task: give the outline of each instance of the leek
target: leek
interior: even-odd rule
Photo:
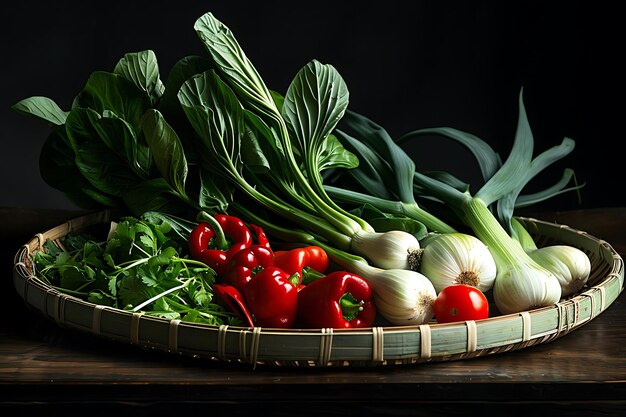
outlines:
[[[503,313],[512,313],[555,304],[561,297],[561,288],[555,275],[532,259],[512,237],[490,210],[488,206],[505,197],[510,208],[510,200],[514,201],[525,184],[544,167],[572,151],[575,142],[566,138],[561,146],[554,147],[533,159],[533,138],[524,107],[522,92],[520,92],[518,125],[511,153],[502,165],[473,196],[468,192],[463,193],[444,183],[421,175],[415,175],[416,182],[446,203],[489,249],[496,261],[497,273],[493,290],[494,299],[499,310]]]
[[[451,210],[462,224],[470,228],[474,233],[488,248],[496,263],[497,272],[493,289],[494,300],[501,313],[512,313],[558,303],[561,296],[560,286],[554,274],[534,261],[511,236],[510,220],[515,201],[519,198],[521,191],[529,181],[547,166],[571,152],[575,142],[567,137],[561,145],[549,149],[533,159],[533,138],[524,107],[522,91],[520,91],[518,125],[511,153],[505,162],[501,163],[498,155],[477,138],[452,129],[424,130],[411,133],[398,141],[424,133],[442,132],[473,149],[475,156],[480,163],[485,182],[473,196],[467,187],[450,175],[430,175],[417,171],[413,175],[413,191],[425,192],[429,199],[444,203],[447,209]],[[501,224],[497,206],[501,200],[499,213],[504,220]]]
[[[529,255],[529,256],[554,274],[558,280],[561,287],[563,297],[571,296],[581,290],[586,284],[589,278],[591,270],[591,263],[589,258],[581,249],[566,245],[551,245],[538,248],[531,235],[517,219],[513,219],[512,223],[517,239],[522,247]]]

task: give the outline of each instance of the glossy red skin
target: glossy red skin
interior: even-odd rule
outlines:
[[[304,268],[307,267],[311,268],[321,273],[325,272],[329,265],[329,259],[327,253],[321,248],[317,246],[309,246],[305,247],[292,249],[288,251],[277,251],[274,255],[274,266],[275,266],[290,274],[298,273],[302,277]]]
[[[261,227],[254,224],[250,224],[249,228],[254,232],[257,242],[257,244],[262,246],[271,251],[272,249],[269,240]]]
[[[265,268],[255,275],[243,288],[243,294],[249,309],[253,316],[255,324],[262,327],[289,328],[293,326],[296,319],[298,303],[298,294],[297,287],[289,280],[291,275],[274,266],[270,266]]]
[[[231,286],[222,284],[215,284],[213,287],[215,294],[219,297],[221,301],[242,319],[246,321],[250,327],[254,327],[253,319],[245,302],[244,297],[237,289]]]
[[[306,328],[357,328],[370,327],[376,316],[376,309],[372,299],[372,290],[369,284],[359,276],[343,271],[338,271],[329,274],[322,278],[313,282],[300,290],[298,304],[298,319]],[[358,301],[363,301],[362,309],[354,319],[349,321],[344,318],[340,302],[341,297],[348,292]]]
[[[272,266],[273,262],[273,252],[265,246],[259,245],[253,245],[248,248],[242,250],[233,255],[228,264],[224,269],[223,273],[217,277],[218,282],[233,286],[241,292],[245,286],[261,268]]]
[[[192,258],[201,261],[213,269],[217,274],[221,274],[232,256],[241,250],[250,247],[252,243],[252,235],[248,227],[239,218],[222,214],[217,214],[214,217],[221,226],[226,237],[232,242],[230,247],[226,250],[216,249],[209,247],[212,239],[215,235],[213,228],[207,223],[200,223],[191,232],[189,238],[189,247]]]
[[[312,245],[304,248],[309,254],[309,260],[307,266],[311,268],[320,273],[325,273],[329,266],[329,259],[327,253],[319,246]]]
[[[489,304],[485,295],[477,288],[473,286],[462,284],[455,284],[444,288],[438,295],[433,306],[436,319],[438,323],[445,323],[472,320],[479,320],[489,318]]]

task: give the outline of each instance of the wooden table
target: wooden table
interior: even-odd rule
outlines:
[[[217,416],[248,415],[266,411],[274,415],[357,415],[472,415],[485,412],[510,416],[547,415],[554,412],[588,416],[626,415],[626,307],[623,294],[604,312],[591,322],[553,342],[513,352],[463,361],[357,369],[271,368],[230,365],[150,351],[61,328],[27,308],[11,286],[12,258],[17,249],[35,234],[77,216],[79,212],[0,208],[0,224],[2,228],[2,292],[3,318],[0,325],[0,412],[4,415],[109,415],[155,416],[195,414]],[[568,225],[608,241],[622,256],[626,255],[626,207],[540,214],[535,217]]]

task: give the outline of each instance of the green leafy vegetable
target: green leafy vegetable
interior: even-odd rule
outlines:
[[[127,53],[116,65],[113,72],[120,75],[134,83],[136,87],[145,92],[154,106],[157,103],[163,94],[165,87],[161,81],[156,56],[153,51],[148,50],[135,53]]]
[[[105,242],[97,242],[92,236],[71,234],[64,236],[58,245],[50,241],[46,242],[44,251],[34,252],[34,268],[38,276],[52,286],[60,290],[95,303],[133,311],[142,311],[149,315],[173,319],[178,319],[215,325],[228,323],[237,324],[239,320],[213,301],[212,286],[214,282],[214,271],[204,264],[187,257],[186,250],[188,231],[196,224],[162,213],[149,211],[142,218],[126,217],[119,222],[109,240]]]
[[[24,114],[33,116],[39,119],[54,125],[64,125],[68,112],[63,111],[54,101],[46,97],[35,96],[20,101],[12,106],[13,109]]]

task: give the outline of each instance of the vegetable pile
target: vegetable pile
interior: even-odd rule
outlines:
[[[515,210],[579,188],[572,171],[567,168],[558,182],[542,191],[522,194],[529,182],[550,165],[571,153],[575,142],[567,137],[562,143],[534,156],[534,142],[520,91],[518,127],[509,156],[503,161],[486,142],[471,134],[448,127],[419,129],[394,140],[378,123],[348,109],[349,91],[335,67],[313,60],[298,71],[284,95],[268,88],[230,30],[209,12],[196,20],[194,28],[208,55],[184,57],[172,67],[166,80],[162,81],[155,54],[151,50],[125,54],[112,72],[94,71],[67,112],[47,97],[30,97],[12,106],[15,110],[47,122],[53,128],[40,153],[41,177],[79,206],[89,208],[113,207],[126,213],[104,241],[85,235],[70,235],[33,255],[34,272],[51,286],[91,302],[167,318],[204,323],[270,327],[343,328],[473,320],[549,306],[585,287],[591,268],[588,256],[577,248],[560,245],[540,248],[514,215]],[[485,182],[473,193],[469,184],[449,173],[419,171],[402,146],[410,140],[417,151],[434,135],[465,145],[473,155]]]

